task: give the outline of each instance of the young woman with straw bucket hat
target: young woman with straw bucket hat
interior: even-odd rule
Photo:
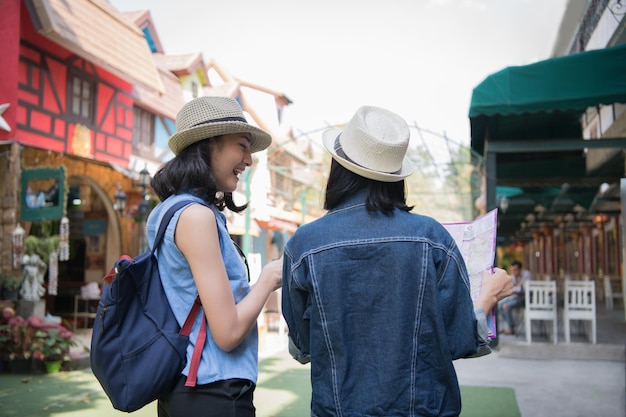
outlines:
[[[158,401],[159,417],[206,416],[254,416],[253,394],[258,374],[258,340],[256,324],[257,318],[270,294],[280,287],[282,260],[270,262],[263,268],[253,287],[249,283],[249,273],[240,253],[228,233],[224,208],[239,212],[247,207],[235,205],[232,196],[243,172],[252,165],[252,153],[265,149],[271,144],[271,136],[259,128],[248,124],[237,101],[226,97],[200,97],[184,105],[176,117],[176,132],[169,138],[169,145],[175,156],[156,173],[150,184],[162,201],[150,214],[147,223],[148,242],[153,243],[160,219],[169,207],[182,200],[190,200],[190,204],[179,210],[170,222],[163,242],[157,254],[161,279],[171,307],[181,327],[198,294],[208,326],[206,340],[199,363],[196,386],[185,386],[192,359],[193,348],[198,338],[201,321],[197,320],[190,336],[187,365],[173,391]]]

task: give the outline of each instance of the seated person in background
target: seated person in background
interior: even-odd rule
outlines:
[[[509,268],[510,274],[513,279],[513,294],[505,298],[498,302],[498,310],[499,314],[504,320],[507,326],[499,331],[503,334],[514,334],[514,323],[512,311],[515,308],[524,306],[525,290],[524,286],[526,282],[532,279],[530,271],[526,269],[523,269],[521,261],[513,261]]]

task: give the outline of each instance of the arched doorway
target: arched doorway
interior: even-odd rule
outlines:
[[[102,279],[121,251],[121,239],[119,219],[108,196],[98,183],[88,176],[70,176],[67,180],[67,201],[66,214],[70,221],[70,257],[68,261],[59,262],[58,287],[58,292],[56,296],[47,295],[46,306],[49,313],[67,318],[73,315],[76,301],[75,296],[81,293],[81,287],[90,282],[95,282],[101,286]]]

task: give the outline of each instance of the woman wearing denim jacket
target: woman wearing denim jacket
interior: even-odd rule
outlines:
[[[405,121],[394,113],[377,107],[365,106],[360,108],[343,130],[331,129],[323,134],[324,145],[333,158],[326,189],[325,216],[299,228],[287,243],[284,252],[283,275],[283,313],[289,328],[290,352],[301,363],[311,362],[311,416],[369,416],[458,416],[461,410],[460,390],[452,361],[458,358],[478,356],[489,352],[485,311],[490,311],[498,300],[511,293],[512,281],[503,269],[496,268],[494,274],[484,273],[480,298],[473,304],[470,294],[469,280],[462,256],[453,239],[441,224],[429,217],[411,213],[406,203],[404,178],[411,174],[412,167],[405,155],[409,143],[410,131]]]

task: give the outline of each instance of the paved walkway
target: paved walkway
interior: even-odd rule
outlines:
[[[461,385],[510,387],[514,389],[522,417],[626,417],[625,363],[617,361],[566,359],[521,359],[505,357],[499,351],[482,358],[456,361],[455,366]]]
[[[625,334],[615,334],[612,341],[618,343],[593,346],[586,342],[556,345],[539,340],[528,345],[521,336],[503,337],[498,350],[487,357],[455,361],[455,366],[461,385],[505,387],[513,388],[522,417],[626,417],[626,364],[624,356],[624,345],[620,343]],[[87,369],[53,375],[14,375],[0,374],[0,417],[48,417],[53,416],[74,417],[106,417],[128,415],[113,409],[92,374]],[[260,373],[255,399],[258,417],[307,417],[310,401],[309,366],[304,366],[291,359],[285,349],[286,340],[271,332],[260,352]],[[156,416],[156,410],[154,403],[130,415],[138,417]],[[90,334],[77,332],[78,339],[87,347]],[[598,352],[605,352],[610,351],[609,357],[598,359]],[[569,352],[580,352],[573,358],[567,357]],[[616,330],[623,330],[618,320]],[[74,348],[79,353],[83,346]],[[19,396],[20,402],[14,403]]]
[[[625,417],[626,411],[624,382],[626,377],[624,362],[584,360],[517,359],[504,357],[498,352],[482,358],[455,361],[460,384],[466,386],[488,386],[513,388],[522,417]],[[0,415],[4,417],[42,417],[46,416],[81,417],[87,415],[91,417],[107,417],[127,415],[112,408],[89,369],[50,375],[0,375]],[[258,387],[255,396],[258,417],[307,417],[310,399],[309,376],[309,366],[300,364],[290,358],[283,348],[261,359]],[[154,403],[132,414],[137,417],[156,416],[156,407]]]
[[[626,370],[624,360],[620,361],[565,359],[519,359],[507,357],[498,351],[481,358],[454,361],[460,385],[507,387],[514,389],[520,412],[522,417],[626,417]],[[308,405],[310,401],[310,389],[308,385],[309,367],[301,365],[289,357],[287,351],[283,350],[261,362],[259,384],[255,396],[259,417],[303,417],[308,415]]]

